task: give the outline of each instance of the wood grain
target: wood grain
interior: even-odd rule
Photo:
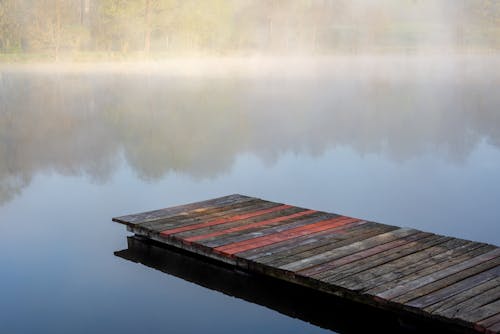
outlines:
[[[500,329],[500,249],[496,246],[405,228],[377,223],[361,219],[288,205],[240,195],[231,195],[206,201],[113,218],[117,222],[127,225],[127,229],[136,234],[201,256],[223,262],[235,268],[269,276],[348,299],[353,302],[368,304],[383,310],[438,322],[445,326],[454,326],[462,332],[497,333]]]

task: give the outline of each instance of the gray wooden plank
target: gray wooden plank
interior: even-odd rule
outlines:
[[[220,246],[264,236],[282,232],[294,228],[324,221],[336,217],[336,215],[329,214],[322,212],[318,212],[318,213],[306,216],[304,216],[282,222],[280,225],[272,227],[259,229],[254,229],[246,231],[244,234],[229,235],[225,235],[208,242],[204,242],[204,245],[215,248]]]
[[[297,271],[327,262],[338,258],[343,257],[380,244],[386,243],[405,236],[419,232],[417,230],[405,228],[402,228],[389,232],[361,241],[335,249],[304,259],[281,266],[278,268],[289,271]]]
[[[348,237],[353,233],[357,233],[362,230],[371,229],[380,225],[375,223],[363,221],[357,221],[359,222],[352,223],[345,227],[345,233],[342,237],[337,233],[338,229],[332,229],[314,233],[277,243],[269,246],[265,246],[257,249],[244,252],[238,254],[239,257],[255,261],[261,263],[267,263],[276,259],[282,258],[287,259],[296,254],[314,248],[329,244]]]
[[[445,317],[450,318],[460,317],[460,316],[471,312],[478,308],[500,299],[500,285],[498,285],[498,281],[496,281],[497,286],[487,290],[455,305],[446,309],[437,311],[432,313]]]
[[[143,223],[138,223],[134,225],[139,225],[144,228],[149,228],[158,231],[166,230],[172,228],[198,223],[213,219],[217,219],[223,217],[259,209],[261,207],[265,208],[270,207],[281,205],[277,203],[267,202],[257,199],[255,200],[246,201],[229,205],[205,209],[196,209],[183,212],[177,215],[147,221]]]
[[[331,230],[327,238],[325,238],[319,242],[317,242],[300,246],[295,245],[287,251],[270,255],[265,257],[257,258],[255,262],[263,263],[272,266],[278,267],[329,251],[359,241],[367,239],[374,236],[389,232],[396,229],[393,226],[381,225],[363,224],[352,229],[348,228],[338,228]]]
[[[341,280],[354,275],[356,277],[367,274],[372,276],[370,278],[377,277],[387,272],[391,272],[395,269],[388,269],[389,267],[395,268],[397,263],[401,266],[407,264],[404,259],[410,259],[412,256],[417,257],[424,258],[424,255],[418,255],[422,253],[426,250],[432,251],[433,249],[441,251],[443,246],[454,238],[437,235],[432,235],[427,238],[420,240],[413,250],[409,248],[406,252],[404,247],[401,252],[397,250],[389,250],[381,254],[382,256],[386,255],[389,257],[387,262],[381,262],[377,261],[377,265],[373,265],[372,259],[368,258],[356,263],[347,264],[319,274],[314,276],[315,278],[333,282],[337,280]],[[377,275],[372,274],[375,270]],[[382,268],[387,268],[384,272]]]
[[[499,323],[494,324],[487,328],[486,334],[495,334],[500,333],[500,322],[497,322]]]
[[[143,223],[137,224],[144,228],[148,228],[159,232],[175,228],[203,223],[213,220],[224,219],[228,219],[233,216],[237,215],[246,214],[256,211],[264,210],[282,206],[282,204],[262,201],[249,201],[244,203],[239,203],[224,207],[212,210],[209,212],[194,213],[188,212],[185,214],[171,217],[164,219],[160,219]]]
[[[390,300],[401,303],[407,303],[417,298],[427,295],[432,292],[436,291],[475,275],[492,268],[500,264],[500,257],[482,262],[461,270],[455,272],[449,268],[442,271],[441,275],[445,272],[450,272],[446,276],[424,285],[416,289],[413,289]]]
[[[265,256],[284,251],[289,250],[295,245],[314,243],[317,241],[321,240],[322,237],[328,235],[330,231],[322,231],[312,234],[303,236],[293,239],[286,240],[254,249],[253,249],[238,253],[238,257],[248,260],[253,260],[260,257]]]
[[[158,210],[154,210],[135,214],[126,215],[118,217],[114,217],[113,221],[124,224],[133,225],[151,220],[154,220],[159,218],[177,215],[183,212],[203,207],[207,208],[210,207],[216,207],[233,203],[251,200],[254,198],[238,194],[230,195],[208,200],[181,205],[171,207]]]
[[[500,266],[497,266],[474,275],[465,278],[454,283],[449,284],[446,282],[443,288],[435,290],[435,291],[418,298],[410,300],[406,305],[419,308],[424,308],[443,300],[454,296],[462,292],[467,291],[476,286],[496,278],[500,275]],[[500,298],[500,295],[496,296]]]
[[[337,284],[344,287],[352,285],[356,285],[360,282],[364,282],[365,278],[358,279],[362,274],[362,273],[375,268],[380,268],[385,264],[390,263],[398,259],[407,257],[407,256],[443,243],[450,240],[449,238],[437,235],[428,235],[430,236],[409,243],[354,262],[346,264],[312,276],[313,277],[333,284]]]
[[[470,243],[464,240],[449,238],[440,244],[406,256],[370,269],[360,272],[353,276],[348,276],[350,283],[348,285],[351,290],[366,290],[373,287],[377,287],[388,282],[393,282],[407,275],[423,269],[428,266],[444,261],[450,257],[456,249]],[[321,279],[332,284],[343,279],[343,275],[332,275]]]
[[[477,325],[481,327],[486,330],[487,333],[495,333],[500,331],[500,313],[498,313],[494,315],[484,319],[478,322]]]
[[[427,312],[439,314],[444,311],[454,308],[461,308],[461,303],[467,303],[483,293],[488,290],[496,288],[500,286],[500,278],[496,278],[485,282],[478,285],[472,288],[462,292],[456,295],[451,298],[444,299],[438,302],[428,306],[423,309]]]
[[[389,227],[383,226],[375,226],[375,227],[368,223],[356,222],[357,226],[341,227],[335,228],[328,230],[329,234],[322,237],[321,241],[299,245],[291,245],[291,247],[283,252],[272,254],[255,259],[256,262],[277,267],[322,253],[350,244],[356,241],[363,240],[373,236],[388,232],[393,229]]]
[[[411,291],[419,288],[456,273],[478,265],[485,262],[500,256],[500,250],[498,248],[486,253],[444,269],[403,284],[378,294],[376,295],[380,298],[392,300]]]
[[[475,323],[479,322],[484,319],[486,319],[499,313],[500,313],[500,299],[493,302],[482,306],[472,311],[461,314],[456,317],[468,322]]]
[[[494,247],[478,244],[473,242],[469,242],[459,247],[451,249],[444,253],[440,253],[425,260],[418,261],[411,264],[406,263],[404,267],[376,278],[369,280],[369,284],[364,287],[359,287],[363,292],[370,295],[374,295],[390,289],[443,269],[462,262],[474,257],[491,251]]]
[[[424,232],[418,232],[413,234],[401,237],[391,241],[370,247],[336,259],[304,269],[299,271],[300,275],[311,277],[318,273],[330,270],[337,267],[348,263],[352,263],[381,253],[387,250],[397,248],[408,243],[430,236],[430,233]]]
[[[257,223],[277,218],[279,218],[307,211],[306,209],[297,207],[290,207],[282,210],[276,211],[253,217],[221,224],[184,232],[176,233],[175,237],[183,239],[204,235],[216,232],[221,232],[235,227],[248,226],[246,229],[232,233],[230,234],[233,236],[259,230],[282,223],[283,222],[270,222],[269,224],[261,226],[253,227],[249,224]],[[222,235],[212,237],[208,237],[202,240],[197,241],[197,243],[204,244],[216,240],[222,236]],[[222,234],[227,237],[231,235],[228,234]]]

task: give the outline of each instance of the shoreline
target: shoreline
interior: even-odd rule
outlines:
[[[360,73],[378,76],[385,75],[388,69],[398,69],[402,73],[434,76],[437,73],[448,73],[452,75],[456,72],[473,71],[483,68],[500,67],[500,54],[426,54],[408,55],[396,54],[370,54],[315,56],[289,56],[213,57],[178,57],[159,60],[141,61],[129,61],[70,62],[66,61],[56,62],[0,63],[0,74],[15,73],[64,74],[89,74],[93,73],[135,75],[143,74],[154,75],[185,76],[217,76],[221,75],[242,76],[270,76],[274,75],[307,77],[331,73],[337,75],[351,75],[355,73]]]

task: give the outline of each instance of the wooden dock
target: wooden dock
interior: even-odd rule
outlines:
[[[131,232],[171,246],[217,260],[252,273],[262,274],[398,314],[409,314],[466,332],[500,333],[500,249],[496,246],[438,235],[409,228],[402,228],[334,214],[301,208],[240,195],[231,196],[159,210],[114,218],[115,222],[124,223]]]

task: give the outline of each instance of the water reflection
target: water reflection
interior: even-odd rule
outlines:
[[[360,154],[376,153],[394,161],[403,161],[428,153],[452,163],[461,164],[483,140],[497,148],[500,144],[500,96],[497,92],[500,83],[499,62],[495,57],[481,59],[407,58],[386,57],[378,60],[360,58],[355,60],[339,60],[321,64],[296,66],[290,73],[286,66],[275,69],[269,65],[258,75],[238,72],[181,75],[179,71],[119,72],[80,71],[20,71],[6,67],[0,73],[0,203],[11,199],[28,185],[36,172],[53,171],[63,175],[88,175],[93,182],[102,183],[110,179],[122,156],[143,180],[156,180],[171,172],[185,173],[197,179],[210,178],[228,171],[240,153],[253,153],[269,164],[277,161],[281,154],[288,152],[317,156],[339,145],[350,147]]]
[[[297,318],[321,327],[342,333],[354,333],[379,331],[389,333],[405,333],[426,332],[431,329],[446,333],[452,332],[453,328],[441,328],[439,323],[424,322],[407,316],[403,318],[397,315],[358,304],[351,303],[336,297],[284,282],[236,271],[232,268],[227,267],[163,247],[159,244],[136,237],[127,237],[128,248],[114,253],[118,257],[150,267],[216,291],[267,307],[294,318]]]

